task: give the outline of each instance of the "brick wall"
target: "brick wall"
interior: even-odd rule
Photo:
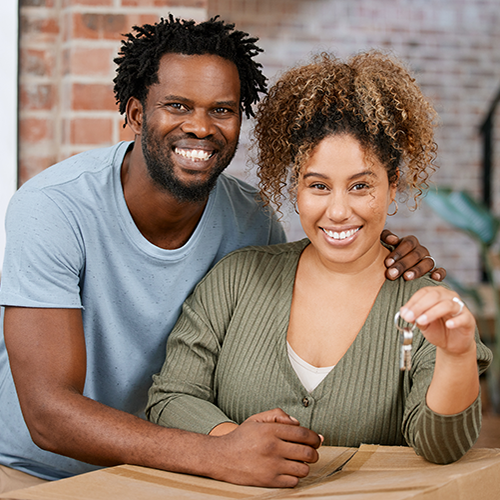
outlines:
[[[500,2],[496,0],[341,0],[210,0],[208,12],[209,16],[219,13],[221,17],[236,23],[238,27],[260,37],[260,44],[265,50],[260,59],[268,76],[272,78],[288,66],[307,61],[311,53],[329,49],[343,58],[360,50],[374,47],[392,51],[410,65],[426,95],[432,99],[440,115],[441,126],[437,133],[440,171],[433,178],[435,183],[471,191],[473,195],[480,197],[481,145],[478,129],[484,114],[500,86]],[[401,208],[399,213],[388,220],[388,226],[399,235],[416,234],[448,272],[466,283],[476,282],[480,277],[477,247],[468,237],[452,229],[424,205],[415,214]],[[495,211],[500,216],[500,108],[496,114],[496,138]],[[291,238],[302,237],[299,219],[291,212],[287,218],[288,232]],[[245,176],[244,152],[240,151],[234,170]],[[245,134],[240,142],[242,151],[249,144]]]
[[[270,79],[290,65],[306,61],[312,52],[331,50],[343,57],[360,50],[373,47],[389,49],[411,65],[425,93],[432,98],[440,114],[442,125],[438,133],[440,172],[433,178],[437,183],[468,189],[478,197],[480,193],[480,166],[481,154],[478,126],[500,84],[500,3],[495,0],[169,0],[21,0],[20,178],[22,182],[54,162],[88,148],[108,145],[130,136],[116,110],[111,88],[114,71],[113,59],[119,47],[120,34],[129,31],[132,25],[153,21],[170,11],[176,15],[202,20],[216,14],[258,37],[265,53],[258,57]],[[389,221],[390,228],[400,235],[415,233],[443,266],[465,282],[476,282],[480,275],[476,248],[468,238],[451,229],[425,206],[412,215],[404,209]],[[254,177],[245,165],[251,124],[245,121],[240,149],[230,171],[253,182]],[[289,238],[301,237],[300,223],[291,213],[286,221]],[[497,113],[496,164],[500,172],[500,113]],[[495,211],[500,214],[500,179],[498,173],[495,177]]]
[[[87,149],[106,146],[123,139],[132,139],[130,131],[122,128],[123,119],[117,112],[112,87],[115,70],[114,60],[120,47],[121,34],[129,32],[134,24],[152,23],[171,12],[178,16],[202,20],[206,18],[207,0],[21,0],[20,33],[20,183],[57,161]]]

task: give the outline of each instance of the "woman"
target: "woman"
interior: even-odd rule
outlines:
[[[412,282],[384,280],[384,261],[389,252],[378,239],[399,187],[411,192],[416,202],[434,168],[433,120],[436,114],[402,64],[375,51],[355,56],[346,63],[324,54],[308,65],[290,70],[278,81],[260,107],[255,130],[262,192],[279,207],[286,185],[296,205],[307,239],[291,244],[242,249],[224,258],[196,288],[168,341],[166,362],[151,388],[147,412],[152,420],[163,425],[216,435],[233,431],[239,424],[257,414],[277,407],[324,437],[325,445],[354,446],[364,443],[413,446],[417,453],[436,463],[449,463],[461,457],[474,443],[480,431],[481,411],[478,373],[486,370],[492,355],[478,339],[473,316],[455,293],[425,277]],[[394,322],[396,313],[414,325],[411,370],[400,371],[400,334]]]

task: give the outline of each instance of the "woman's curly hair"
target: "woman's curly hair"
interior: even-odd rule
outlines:
[[[217,55],[234,63],[238,70],[240,81],[240,96],[241,108],[248,118],[254,115],[252,105],[258,102],[260,98],[259,93],[267,92],[266,79],[261,70],[262,65],[252,59],[263,50],[254,43],[259,39],[250,37],[247,33],[234,29],[234,24],[227,24],[216,16],[210,20],[200,23],[194,21],[175,18],[170,14],[168,19],[162,19],[154,25],[133,26],[134,33],[128,33],[123,41],[119,55],[114,61],[117,65],[117,74],[114,80],[114,92],[120,113],[125,114],[128,100],[132,97],[136,98],[144,105],[150,86],[158,82],[158,72],[161,58],[168,53],[191,55]]]
[[[433,134],[437,114],[402,63],[387,55],[377,51],[370,51],[353,56],[346,63],[327,53],[316,55],[310,64],[293,68],[283,74],[261,103],[257,111],[253,142],[256,149],[257,172],[262,196],[280,210],[286,189],[293,201],[301,170],[320,141],[330,135],[349,134],[359,141],[367,159],[376,159],[387,169],[389,182],[399,182],[400,187],[409,188],[416,206],[418,198],[428,186],[428,179],[436,169],[435,161],[437,149]]]

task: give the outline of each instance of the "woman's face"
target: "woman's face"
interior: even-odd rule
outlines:
[[[297,205],[303,229],[324,264],[346,264],[353,263],[369,265],[381,254],[380,235],[384,227],[388,208],[396,194],[397,184],[389,184],[387,170],[376,160],[368,163],[359,142],[350,135],[327,136],[316,146],[309,160],[302,169],[297,191]]]

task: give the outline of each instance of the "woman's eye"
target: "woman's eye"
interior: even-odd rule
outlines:
[[[357,183],[351,188],[356,191],[369,188],[369,185],[365,183]]]
[[[315,183],[310,186],[310,187],[314,189],[323,190],[327,189],[327,186],[321,183]]]

